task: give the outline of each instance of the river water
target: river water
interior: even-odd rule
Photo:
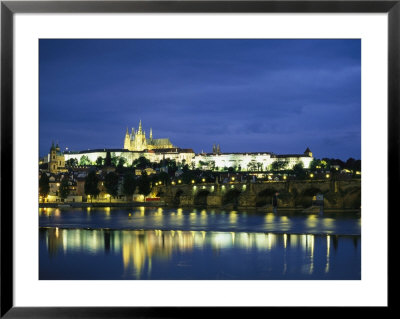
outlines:
[[[314,215],[280,211],[276,214],[263,212],[226,211],[205,209],[171,209],[138,207],[133,209],[110,208],[39,208],[39,279],[76,280],[121,280],[125,279],[188,280],[298,280],[344,279],[361,280],[361,215],[345,213]]]

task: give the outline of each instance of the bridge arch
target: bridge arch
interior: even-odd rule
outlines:
[[[174,198],[176,196],[186,195],[187,193],[187,191],[183,188],[178,188],[174,190],[173,189],[173,194]]]
[[[318,187],[312,186],[305,189],[300,193],[296,195],[295,200],[295,206],[300,206],[304,208],[310,207],[312,205],[312,201],[313,197],[314,196],[319,193],[322,193],[321,189]]]
[[[256,207],[261,207],[272,203],[272,199],[274,195],[277,191],[276,189],[272,187],[268,187],[258,192],[256,196]]]
[[[223,206],[224,205],[231,204],[235,207],[237,207],[239,203],[239,198],[242,192],[239,189],[235,188],[231,188],[230,190],[229,188],[223,196],[222,201]]]
[[[173,199],[173,201],[174,205],[178,206],[180,203],[180,198],[183,194],[184,196],[184,191],[182,189],[178,189],[175,193]]]
[[[359,209],[361,206],[361,188],[359,187],[353,187],[346,190],[343,195],[343,203],[344,207],[346,207],[354,209]]]
[[[207,206],[207,198],[210,193],[210,191],[206,189],[200,189],[196,194],[194,198],[194,204],[197,205],[203,206]]]

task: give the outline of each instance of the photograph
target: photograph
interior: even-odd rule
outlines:
[[[56,280],[361,280],[361,38],[332,39],[170,38],[112,39],[38,38],[39,157],[38,168],[38,277],[39,281]]]

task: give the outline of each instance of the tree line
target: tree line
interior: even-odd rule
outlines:
[[[123,175],[122,190],[122,194],[128,197],[132,197],[136,189],[138,189],[138,193],[146,196],[150,193],[152,184],[154,180],[148,176],[146,172],[143,172],[139,178],[136,178],[132,171]],[[100,194],[99,184],[101,180],[95,171],[90,171],[85,179],[84,186],[84,193],[92,199]],[[104,178],[104,186],[105,190],[110,196],[110,201],[119,195],[119,180],[120,176],[114,172],[108,172]],[[48,175],[46,173],[42,173],[39,182],[39,194],[42,198],[47,197],[50,191],[50,183]],[[60,196],[61,199],[66,199],[71,192],[69,183],[69,179],[65,176],[61,181],[56,195]],[[158,180],[166,180],[167,174],[160,173],[155,179]]]

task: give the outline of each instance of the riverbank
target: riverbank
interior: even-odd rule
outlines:
[[[70,207],[75,208],[98,207],[121,207],[125,208],[134,207],[164,207],[165,203],[162,201],[155,202],[117,202],[119,203],[113,202],[109,203],[109,202],[98,203],[98,202],[93,203],[87,202],[82,202],[76,203],[78,202],[58,203],[39,203],[39,208],[66,208]]]
[[[39,208],[85,208],[89,207],[93,208],[100,207],[130,208],[135,207],[160,207],[174,209],[180,208],[187,209],[212,209],[236,211],[247,211],[272,213],[273,211],[272,206],[262,207],[234,207],[231,205],[227,205],[219,207],[207,207],[195,205],[189,206],[178,206],[180,207],[166,205],[162,200],[157,202],[132,202],[122,203],[124,202],[117,203],[113,202],[109,203],[89,203],[85,202],[75,203],[39,203]],[[288,212],[308,214],[314,214],[319,213],[319,207],[306,208],[298,207],[294,208],[284,207],[278,207],[277,212]],[[361,213],[361,209],[325,208],[323,211],[327,213]]]

